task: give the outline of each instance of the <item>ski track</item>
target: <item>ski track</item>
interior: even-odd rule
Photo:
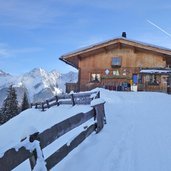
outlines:
[[[125,132],[123,136],[116,144],[113,148],[108,155],[109,156],[105,159],[108,161],[107,163],[105,162],[101,170],[102,171],[113,171],[113,168],[116,171],[122,170],[120,169],[122,168],[123,170],[127,169],[127,171],[133,171],[134,169],[134,163],[132,151],[131,145],[132,147],[132,139],[130,139],[130,138],[132,134],[133,129],[133,125],[130,125]]]

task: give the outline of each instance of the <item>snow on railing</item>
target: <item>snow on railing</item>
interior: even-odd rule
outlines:
[[[100,92],[98,91],[94,91],[96,92],[80,93],[73,93],[61,95],[55,96],[42,102],[35,103],[31,103],[31,107],[35,107],[37,109],[42,109],[40,110],[45,111],[45,109],[47,109],[53,106],[66,105],[73,105],[73,106],[77,104],[84,104],[82,105],[90,104],[93,99],[96,98],[100,98]]]
[[[37,132],[32,132],[32,135],[28,136],[22,140],[20,144],[11,149],[7,150],[0,158],[0,170],[5,171],[9,171],[15,168],[23,162],[29,158],[31,170],[40,170],[44,171],[49,170],[57,164],[71,152],[75,148],[81,143],[93,132],[99,133],[103,128],[106,121],[104,107],[105,102],[102,100],[96,100],[95,98],[91,104],[92,108],[89,112],[85,113],[79,113],[61,122],[56,124],[50,128],[46,130],[41,133]],[[74,137],[57,150],[47,158],[45,160],[42,149],[46,147],[55,141],[60,137],[77,127],[81,125],[94,117],[94,121],[91,121],[88,126],[83,125],[84,130],[75,137]]]

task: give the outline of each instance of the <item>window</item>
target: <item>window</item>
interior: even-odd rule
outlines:
[[[160,76],[152,74],[146,76],[146,81],[148,84],[149,85],[159,85],[160,83]]]
[[[113,57],[112,60],[112,67],[120,67],[121,65],[121,57]]]
[[[113,75],[117,76],[121,75],[120,74],[118,70],[114,70],[113,73]]]
[[[91,82],[100,82],[101,80],[101,75],[99,74],[92,73],[91,76]]]
[[[138,83],[142,84],[143,82],[143,77],[141,73],[138,78]]]

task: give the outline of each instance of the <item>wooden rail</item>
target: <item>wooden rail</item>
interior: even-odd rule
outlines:
[[[97,134],[98,133],[103,129],[106,119],[105,121],[104,103],[100,103],[93,106],[92,110],[86,113],[80,113],[73,116],[61,122],[56,124],[50,128],[46,130],[41,133],[36,133],[32,135],[29,136],[29,142],[31,143],[35,141],[39,141],[40,143],[40,148],[42,149],[49,145],[63,135],[75,128],[79,126],[87,121],[92,118],[94,118],[95,122],[94,122],[82,132],[72,140],[69,144],[67,143],[58,149],[51,155],[46,159],[43,160],[46,162],[46,166],[47,170],[49,170],[55,166],[58,163],[83,141],[95,130]],[[2,158],[0,158],[0,171],[9,171],[15,168],[27,159],[29,159],[31,168],[32,169],[35,167],[38,155],[36,150],[32,151],[27,150],[25,147],[22,147],[17,151],[13,148],[6,151]]]
[[[100,96],[100,92],[91,92],[87,93],[83,93],[71,94],[66,94],[55,96],[42,102],[35,103],[31,103],[31,107],[35,107],[37,109],[42,109],[40,110],[45,111],[45,109],[49,108],[53,106],[66,105],[73,105],[73,106],[77,104],[82,104],[87,105],[85,104],[90,104],[91,100],[94,98],[99,98]]]

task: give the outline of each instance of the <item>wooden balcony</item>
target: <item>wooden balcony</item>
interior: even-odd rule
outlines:
[[[167,92],[168,90],[167,89],[167,85],[150,85],[142,84],[138,84],[138,91],[144,91],[159,92]]]

